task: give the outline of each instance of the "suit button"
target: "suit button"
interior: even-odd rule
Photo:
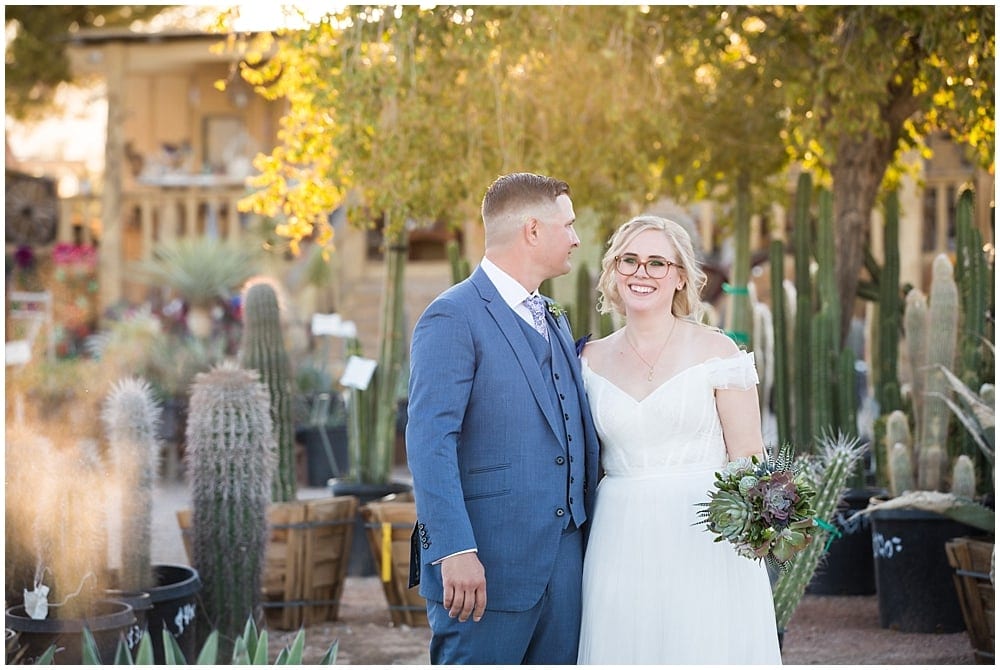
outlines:
[[[566,420],[568,421],[570,417],[569,417],[568,413],[564,413],[564,420]]]
[[[571,476],[570,481],[571,484],[575,482],[575,478]]]
[[[565,515],[565,511],[564,509],[560,507],[561,508],[557,508],[556,513],[555,511],[557,517],[561,517]]]
[[[561,379],[560,378],[559,374],[557,373],[554,374],[554,379],[557,380]]]
[[[563,400],[565,399],[565,395],[561,393],[560,392],[559,396],[561,400]]]
[[[569,498],[569,503],[572,504],[574,503],[574,498],[572,497]]]
[[[567,439],[570,443],[573,439],[571,435],[567,435]]]
[[[423,530],[425,528],[425,524],[423,523],[421,523],[418,525],[419,529]]]
[[[565,459],[563,456],[559,456],[555,459],[555,463],[558,465],[562,465],[565,463]]]
[[[423,542],[421,546],[425,549],[429,548],[430,544],[429,542]]]

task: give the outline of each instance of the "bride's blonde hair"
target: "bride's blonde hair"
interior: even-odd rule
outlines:
[[[598,311],[603,314],[614,312],[624,317],[624,305],[615,280],[615,258],[640,233],[650,230],[661,231],[677,253],[677,260],[682,267],[677,269],[685,279],[684,288],[676,291],[673,298],[671,309],[674,316],[687,317],[695,321],[701,321],[706,308],[700,298],[701,291],[707,282],[707,277],[696,258],[690,234],[682,225],[674,221],[653,215],[642,215],[633,218],[621,226],[610,238],[608,248],[601,261],[601,273],[597,286],[599,293],[597,304]]]

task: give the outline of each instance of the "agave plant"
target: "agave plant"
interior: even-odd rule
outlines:
[[[207,337],[210,332],[210,319],[207,311],[216,300],[226,300],[232,297],[243,282],[257,273],[257,256],[254,251],[231,242],[206,237],[202,238],[183,238],[159,244],[153,251],[153,258],[135,265],[139,278],[154,286],[163,286],[173,290],[188,304],[188,328],[199,337]]]
[[[266,630],[258,631],[253,619],[249,617],[242,634],[238,636],[233,647],[232,665],[267,665],[269,660],[268,637]],[[113,665],[133,665],[150,666],[154,664],[152,639],[149,632],[145,631],[138,647],[134,659],[125,640],[120,640],[113,661]],[[292,643],[280,651],[275,660],[274,665],[303,665],[305,631],[301,627]],[[218,665],[219,632],[215,629],[206,639],[194,662],[198,665]],[[164,628],[163,633],[164,665],[185,665],[190,664],[172,635]],[[83,630],[82,663],[89,665],[98,665],[102,664],[96,641],[88,629]],[[335,665],[340,641],[335,640],[316,664],[323,665]],[[38,659],[37,664],[51,664],[56,647],[51,647]]]

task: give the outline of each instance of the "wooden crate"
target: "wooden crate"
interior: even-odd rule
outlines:
[[[273,503],[269,506],[267,515],[270,532],[265,552],[265,563],[262,578],[262,604],[264,608],[268,627],[283,630],[299,629],[303,621],[303,607],[300,603],[304,591],[303,580],[303,551],[305,536],[306,506],[303,501],[283,503]]]
[[[339,496],[306,502],[306,529],[304,534],[302,583],[304,600],[303,625],[307,626],[319,622],[336,620],[339,615],[340,600],[346,578],[352,546],[354,523],[358,512],[359,500],[356,496]]]
[[[356,496],[338,496],[271,504],[267,513],[270,535],[265,551],[265,563],[262,578],[262,603],[269,629],[292,630],[319,622],[336,620],[339,615],[339,607],[351,549],[353,525],[357,515],[359,500]],[[193,566],[192,534],[192,510],[178,510],[176,514],[189,561]]]
[[[946,551],[949,563],[956,571],[953,577],[961,608],[970,640],[973,647],[977,664],[994,664],[995,630],[994,586],[990,579],[991,566],[994,550],[994,542],[964,537],[951,540],[946,543]]]
[[[410,538],[416,518],[415,502],[394,500],[372,502],[361,508],[366,524],[366,532],[378,574],[382,577],[382,583],[393,623],[414,626],[427,626],[426,604],[416,588],[408,588],[410,548]],[[384,541],[390,538],[391,567],[386,581],[383,571]]]

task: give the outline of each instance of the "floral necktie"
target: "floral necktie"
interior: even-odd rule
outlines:
[[[532,315],[535,329],[544,337],[548,340],[548,331],[544,313],[545,307],[545,302],[543,298],[539,296],[530,296],[523,301]]]

